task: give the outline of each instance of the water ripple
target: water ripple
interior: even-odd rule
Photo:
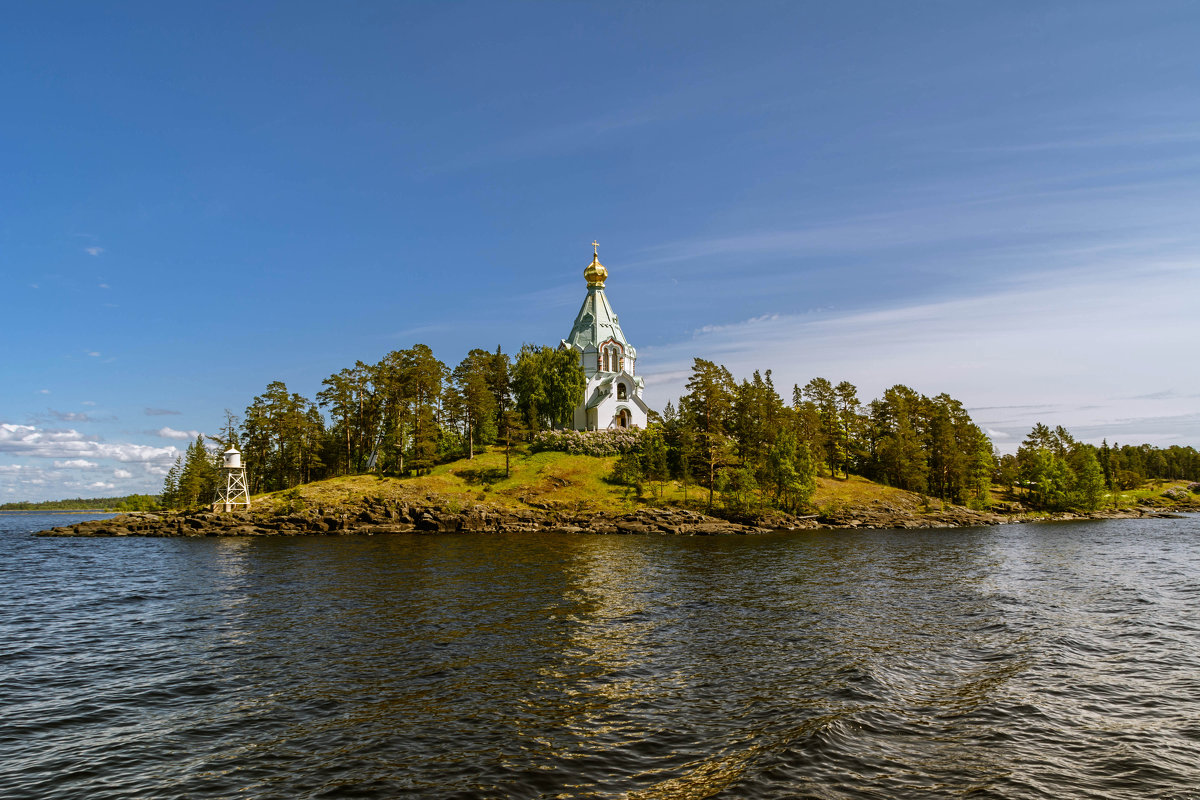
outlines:
[[[654,798],[1088,798],[1190,797],[1200,778],[1200,520],[1143,520],[954,531],[802,533],[723,538],[534,536],[97,540],[34,539],[24,534],[55,520],[0,516],[6,553],[0,575],[0,797],[41,798]]]

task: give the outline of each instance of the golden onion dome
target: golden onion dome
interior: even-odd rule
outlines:
[[[594,242],[594,253],[592,262],[584,269],[584,276],[589,286],[603,287],[608,275],[607,269],[598,261],[598,243]]]

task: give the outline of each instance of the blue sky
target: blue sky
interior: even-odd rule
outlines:
[[[854,382],[867,400],[895,382],[961,399],[1002,450],[1012,451],[1035,421],[1064,425],[1086,440],[1200,445],[1200,371],[1195,366],[1200,280],[1200,8],[1188,3],[431,3],[27,4],[7,7],[0,22],[0,266],[5,288],[0,380],[0,500],[154,491],[187,435],[217,429],[225,407],[239,412],[274,379],[311,398],[329,373],[423,341],[452,367],[470,348],[556,342],[567,333],[585,290],[581,275],[598,238],[610,297],[638,354],[651,408],[677,397],[694,355],[726,363],[738,377],[770,367],[782,389],[817,376]]]

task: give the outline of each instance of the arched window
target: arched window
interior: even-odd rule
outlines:
[[[626,386],[623,382],[618,384],[617,389],[617,400],[626,400]]]
[[[610,344],[603,347],[601,353],[601,369],[606,372],[616,372],[620,370],[622,358],[620,347],[615,344]]]

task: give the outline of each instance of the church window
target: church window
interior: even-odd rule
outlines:
[[[602,348],[601,369],[606,372],[616,372],[621,369],[623,360],[619,346],[615,344],[611,344]]]
[[[618,400],[626,400],[626,387],[624,383],[619,383],[617,387],[617,396]]]

